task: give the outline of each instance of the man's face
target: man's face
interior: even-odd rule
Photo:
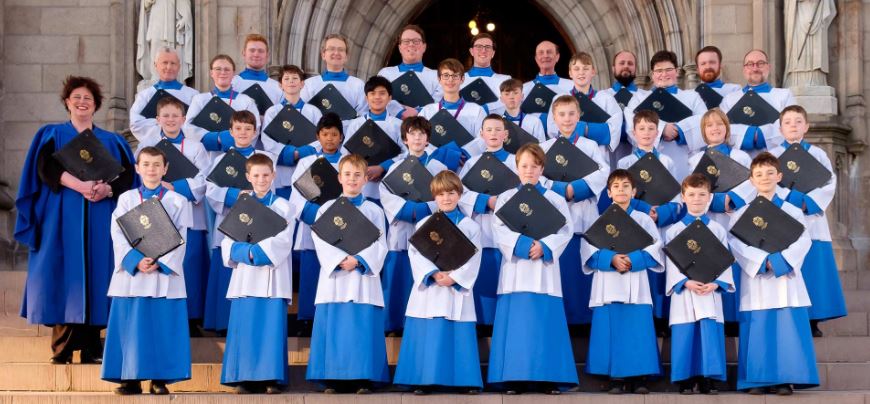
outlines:
[[[177,54],[170,52],[159,52],[155,61],[155,68],[161,81],[176,81],[180,66],[179,60]]]
[[[417,32],[412,30],[405,30],[400,37],[398,46],[403,62],[408,64],[421,62],[426,49],[426,44],[423,40],[421,35]]]
[[[767,81],[770,71],[770,67],[766,57],[764,54],[758,51],[752,51],[744,57],[743,73],[746,80],[749,85],[758,85]]]
[[[547,41],[543,41],[536,47],[535,56],[535,60],[541,72],[546,72],[553,71],[559,59],[559,54],[554,43]]]
[[[698,55],[696,63],[697,63],[697,67],[700,78],[703,82],[708,83],[715,81],[719,77],[721,73],[720,60],[715,52],[704,52]]]
[[[469,50],[473,59],[474,66],[485,67],[491,66],[490,65],[495,53],[494,44],[492,40],[488,38],[479,38]]]
[[[616,56],[614,61],[614,65],[612,66],[614,77],[621,77],[636,76],[636,61],[634,56],[629,52],[622,52]]]
[[[268,49],[265,43],[258,41],[249,41],[245,46],[242,55],[246,65],[248,67],[255,70],[260,70],[264,69],[268,60]]]

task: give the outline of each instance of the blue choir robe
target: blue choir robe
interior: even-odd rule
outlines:
[[[285,106],[286,101],[282,97],[281,101],[267,110],[263,118],[263,124],[264,134],[260,138],[264,149],[277,156],[277,168],[275,182],[275,187],[278,191],[280,196],[287,198],[290,193],[284,193],[282,189],[289,189],[293,186],[291,180],[294,171],[300,160],[309,155],[319,152],[321,148],[320,143],[316,140],[304,146],[297,147],[277,142],[264,132],[277,115]],[[305,102],[300,99],[294,106],[306,119],[316,126],[322,116],[320,110],[314,106]],[[299,151],[299,158],[294,157],[296,151]]]
[[[143,136],[151,130],[158,127],[156,118],[146,118],[140,114],[159,89],[162,89],[189,106],[192,102],[192,98],[200,93],[198,91],[181,83],[176,81],[170,82],[158,82],[151,86],[145,88],[138,92],[130,109],[129,114],[130,130],[134,137],[141,142]]]
[[[353,137],[366,121],[371,120],[387,134],[401,149],[402,153],[406,152],[406,147],[401,138],[401,127],[402,121],[398,118],[390,116],[385,112],[380,115],[375,115],[370,112],[366,112],[360,116],[350,121],[344,121],[345,144]],[[368,181],[363,189],[363,195],[367,198],[375,200],[380,200],[379,185],[383,175],[376,181]],[[380,164],[385,173],[390,167],[394,159],[388,159]],[[342,147],[343,153],[349,154],[351,153]]]
[[[186,120],[182,128],[185,135],[194,140],[201,142],[210,153],[210,157],[214,159],[217,155],[230,149],[235,144],[228,130],[217,132],[210,132],[193,124],[194,120],[210,100],[216,95],[229,105],[235,111],[247,110],[253,114],[256,122],[255,129],[257,136],[260,131],[260,116],[255,101],[250,97],[231,87],[230,89],[224,92],[213,91],[201,93],[193,97],[186,115]],[[257,138],[255,138],[253,144],[257,144]]]
[[[436,70],[423,66],[422,62],[412,64],[408,64],[402,63],[398,65],[385,67],[379,70],[378,75],[386,78],[392,82],[408,71],[412,70],[416,73],[422,84],[434,101],[442,98],[442,91]],[[387,113],[400,119],[405,107],[394,99],[388,104]]]
[[[761,152],[780,144],[784,141],[779,129],[780,125],[778,118],[775,122],[758,127],[732,123],[730,127],[730,145],[745,151],[754,157]],[[773,88],[768,82],[755,86],[744,86],[741,91],[733,92],[725,96],[719,108],[727,114],[733,106],[737,104],[744,94],[751,89],[778,111],[782,111],[786,106],[798,104],[790,89],[784,88]]]
[[[36,134],[25,159],[16,204],[17,214],[14,239],[29,248],[28,272],[20,314],[31,324],[78,324],[105,325],[108,319],[109,303],[106,293],[114,264],[112,255],[109,226],[111,214],[117,203],[116,198],[107,198],[95,203],[88,202],[82,195],[71,189],[61,186],[55,190],[38,174],[41,167],[40,156],[57,151],[79,133],[68,120],[64,123],[44,125]],[[93,132],[113,157],[124,165],[128,172],[113,183],[119,185],[122,180],[127,184],[138,185],[138,177],[132,176],[134,158],[126,141],[119,135],[94,126]],[[114,189],[116,196],[124,189]]]
[[[553,100],[562,95],[583,96],[589,97],[593,102],[610,116],[605,123],[593,123],[584,121],[582,115],[580,119],[586,127],[588,132],[584,136],[596,142],[600,147],[607,165],[611,164],[610,158],[612,153],[618,148],[624,119],[622,110],[614,97],[607,93],[595,90],[590,87],[590,94],[582,94],[572,86],[572,90],[568,93],[557,94]],[[552,114],[548,114],[547,133],[548,137],[555,137],[559,135],[559,129],[554,120]]]
[[[365,98],[364,85],[364,81],[354,76],[347,75],[343,69],[342,72],[337,73],[329,72],[325,72],[326,76],[322,74],[310,77],[304,81],[304,86],[300,93],[301,100],[308,102],[322,90],[326,85],[331,84],[338,90],[345,99],[357,112],[360,115],[364,113],[369,109]]]
[[[130,245],[116,220],[151,196],[158,198],[181,236],[186,239],[187,230],[193,223],[191,205],[186,197],[159,186],[156,190],[140,189],[130,190],[121,195],[111,221],[111,233],[114,250],[115,264],[108,293],[112,300],[103,359],[101,378],[113,382],[132,380],[158,380],[173,382],[190,379],[191,375],[190,343],[187,324],[185,280],[183,266],[186,250],[182,245],[158,259],[159,270],[147,274],[140,271],[136,268],[144,255]]]
[[[279,82],[269,77],[267,70],[259,71],[247,68],[232,78],[231,87],[240,92],[243,92],[253,85],[258,84],[264,91],[270,100],[275,105],[279,105],[283,97],[283,91]]]
[[[469,71],[464,73],[464,80],[461,85],[461,89],[465,87],[478,79],[482,80],[497,98],[500,94],[500,85],[505,81],[511,79],[510,75],[495,73],[491,67],[481,68],[473,66]],[[491,113],[500,114],[504,113],[505,108],[503,103],[498,98],[497,100],[480,106],[483,106],[487,114]]]
[[[671,327],[671,381],[676,382],[698,376],[716,379],[722,381],[726,381],[726,359],[725,355],[723,295],[735,293],[735,288],[731,266],[726,269],[714,282],[719,286],[713,293],[703,296],[686,289],[685,284],[688,279],[670,259],[665,255],[666,290],[670,300],[669,323]],[[703,221],[723,246],[728,246],[728,233],[724,227],[704,215],[698,217],[687,215],[681,221],[674,224],[666,231],[663,243],[666,245],[697,219]]]

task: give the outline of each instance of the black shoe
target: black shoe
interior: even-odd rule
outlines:
[[[420,396],[424,395],[428,395],[429,393],[428,391],[421,388],[420,388],[413,390],[413,394],[416,395]]]
[[[748,394],[753,395],[762,395],[766,393],[766,390],[763,388],[758,387],[754,388],[750,388],[747,392]]]
[[[650,393],[650,392],[648,388],[645,384],[646,383],[640,383],[642,384],[638,384],[633,387],[633,393],[636,394],[640,394],[645,395]]]
[[[152,381],[149,390],[150,394],[157,395],[166,395],[170,393],[168,389],[165,382],[161,381]]]
[[[50,359],[50,363],[54,365],[58,365],[67,364],[72,362],[72,358],[70,357],[53,357]]]
[[[737,322],[725,322],[724,328],[725,330],[725,336],[728,337],[739,337],[739,323]]]
[[[813,338],[819,338],[823,337],[823,332],[819,329],[818,324],[819,326],[819,321],[817,320],[811,320],[810,322],[810,326]]]
[[[794,394],[793,393],[793,388],[788,384],[782,384],[784,385],[780,385],[775,388],[775,393],[780,396],[785,396]]]
[[[625,390],[625,384],[623,381],[619,380],[611,380],[609,386],[608,394],[624,394]]]
[[[544,391],[544,393],[548,395],[561,395],[561,391],[559,389],[555,388],[547,390]]]
[[[283,393],[283,389],[280,385],[276,384],[267,384],[265,390],[265,394],[279,394]]]
[[[717,395],[719,392],[718,387],[717,389],[715,380],[707,378],[703,378],[699,383],[699,387],[700,393],[710,395]]]
[[[102,357],[83,352],[82,352],[80,360],[81,365],[82,364],[101,364],[103,363],[103,359]]]
[[[481,392],[481,390],[479,389],[474,388],[474,389],[467,390],[465,393],[469,395],[479,395]]]
[[[120,385],[113,390],[115,394],[120,395],[130,395],[141,394],[142,390],[141,385],[139,381],[123,381]]]
[[[324,394],[336,394],[336,389],[332,388],[325,388],[323,391]]]
[[[683,395],[691,395],[695,393],[694,388],[694,383],[692,382],[681,382],[679,385],[679,393]]]
[[[251,394],[253,393],[249,387],[249,386],[244,383],[241,383],[235,387],[234,392],[236,394]]]
[[[356,392],[356,394],[361,395],[367,395],[372,393],[372,392],[369,388],[365,387],[360,387]]]
[[[507,395],[516,395],[520,394],[518,390],[506,390],[505,393]]]

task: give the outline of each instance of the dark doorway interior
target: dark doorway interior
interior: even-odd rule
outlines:
[[[532,79],[538,72],[534,59],[535,46],[541,41],[549,40],[557,44],[560,50],[560,60],[556,67],[556,72],[563,77],[567,77],[567,65],[573,51],[560,30],[544,11],[531,1],[510,2],[487,0],[433,0],[407,22],[421,26],[427,34],[427,50],[424,57],[424,65],[435,68],[440,61],[453,56],[463,62],[468,68],[471,64],[471,58],[468,50],[472,36],[468,23],[475,18],[482,32],[487,32],[485,27],[488,22],[494,23],[496,29],[489,33],[494,36],[497,48],[492,64],[496,72],[507,74],[525,81]],[[387,65],[396,65],[402,61],[398,49],[394,46],[388,56]]]

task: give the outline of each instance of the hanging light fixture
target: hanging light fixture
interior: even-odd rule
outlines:
[[[470,29],[474,29],[477,28],[477,23],[473,18],[470,22],[469,20],[468,26]]]
[[[488,32],[491,32],[495,30],[495,28],[496,28],[494,23],[490,22],[491,23],[486,24],[486,28]]]

